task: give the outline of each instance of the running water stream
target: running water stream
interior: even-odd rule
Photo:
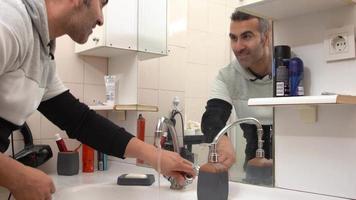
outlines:
[[[160,197],[161,181],[160,182],[161,178],[161,157],[162,153],[161,140],[162,135],[156,135],[155,138],[154,145],[158,150],[157,168],[158,190],[158,200],[162,199]],[[160,133],[155,133],[158,134]]]

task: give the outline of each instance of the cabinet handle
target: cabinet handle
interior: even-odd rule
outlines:
[[[95,37],[92,39],[94,42],[99,42],[99,38]]]

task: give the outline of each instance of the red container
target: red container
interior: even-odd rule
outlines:
[[[94,149],[90,147],[87,145],[83,144],[82,147],[82,156],[83,172],[94,172]]]
[[[60,152],[68,152],[68,150],[63,139],[61,138],[60,134],[57,134],[55,135],[56,139],[56,143]]]
[[[142,141],[144,141],[145,135],[145,118],[141,115],[143,114],[139,114],[139,116],[137,120],[137,138],[141,140]],[[136,159],[136,164],[143,164],[144,162],[144,161],[140,159]]]

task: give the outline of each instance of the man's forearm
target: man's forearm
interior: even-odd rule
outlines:
[[[126,131],[125,129],[118,126],[106,118],[96,113],[92,110],[90,110],[88,106],[82,103],[77,99],[68,91],[41,103],[38,110],[52,122],[66,132],[70,138],[74,138],[85,144],[86,144],[104,153],[121,158],[123,158],[127,143],[131,140],[134,136]]]
[[[24,167],[24,165],[1,153],[0,154],[0,186],[2,186],[10,190],[11,190],[15,189],[15,185],[16,181],[21,181],[21,176],[19,175],[23,169]]]
[[[146,143],[136,138],[132,138],[127,145],[125,151],[125,157],[137,158],[143,160],[149,164],[153,166],[155,166],[157,161],[157,151],[159,150],[152,145]]]

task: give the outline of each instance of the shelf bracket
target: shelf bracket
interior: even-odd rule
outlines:
[[[126,119],[126,112],[128,111],[122,110],[119,111],[111,112],[108,113],[109,117],[109,119],[116,122],[121,121],[125,121]]]
[[[305,123],[310,123],[308,124],[316,123],[317,121],[317,105],[305,105],[301,106],[298,106],[299,114],[301,120]]]

